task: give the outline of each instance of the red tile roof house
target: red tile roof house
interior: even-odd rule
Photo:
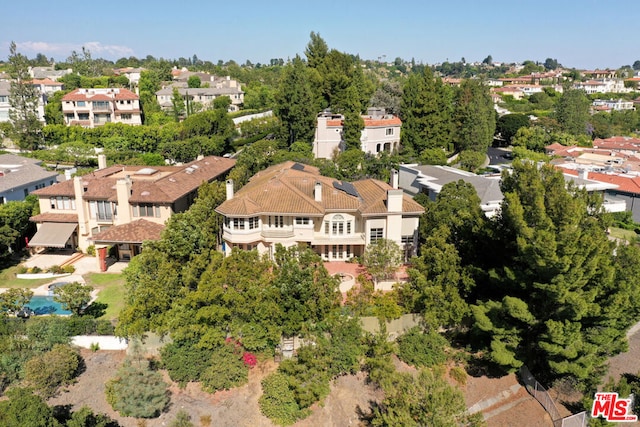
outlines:
[[[315,250],[326,261],[346,261],[355,256],[361,256],[368,244],[382,238],[395,241],[404,251],[405,259],[409,259],[416,252],[418,224],[424,208],[398,188],[398,174],[394,171],[392,185],[373,179],[364,179],[351,183],[320,175],[318,168],[289,161],[268,168],[253,176],[246,185],[234,193],[233,182],[227,181],[227,199],[215,211],[224,216],[223,236],[226,254],[234,247],[247,250],[256,249],[261,253],[273,255],[276,243],[287,247],[304,244]]]
[[[126,260],[139,253],[145,240],[158,240],[165,223],[171,215],[187,210],[196,198],[199,186],[203,183],[225,178],[227,173],[235,166],[235,160],[221,157],[210,156],[179,166],[107,166],[104,156],[99,156],[100,167],[92,173],[32,192],[39,197],[40,214],[32,217],[30,221],[37,222],[38,230],[29,243],[29,247],[58,248],[78,248],[85,252],[90,245],[102,246],[115,245],[118,259]]]
[[[65,124],[70,125],[79,125],[90,128],[103,125],[109,122],[122,123],[132,125],[142,125],[141,109],[138,95],[127,89],[119,88],[97,88],[87,89],[79,88],[63,96],[61,100]]]
[[[385,113],[384,109],[370,108],[367,115],[363,115],[364,125],[361,135],[361,150],[366,153],[376,154],[385,151],[390,153],[398,150],[400,142],[401,121],[399,117]],[[324,112],[318,115],[315,136],[313,144],[313,153],[316,158],[332,159],[336,151],[344,151],[345,145],[342,136],[344,116],[340,114],[335,114],[328,112]]]

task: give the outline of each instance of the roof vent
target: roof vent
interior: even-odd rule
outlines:
[[[143,168],[135,172],[135,175],[147,175],[149,176],[154,174],[158,172],[158,170],[151,168]]]
[[[142,193],[141,191],[141,196],[149,196],[151,193],[148,191],[143,191]]]
[[[194,169],[191,167],[187,167],[185,170],[185,171],[187,174],[191,174],[193,173],[195,169]]]

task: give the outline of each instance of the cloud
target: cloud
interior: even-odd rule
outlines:
[[[80,44],[70,43],[52,43],[36,41],[28,41],[24,42],[16,42],[17,50],[21,53],[30,56],[40,53],[44,54],[48,56],[66,57],[70,56],[72,51],[81,52],[83,47],[90,52],[93,58],[97,58],[101,57],[109,59],[116,59],[134,55],[134,50],[130,47],[118,45],[106,45],[95,41],[85,42]]]

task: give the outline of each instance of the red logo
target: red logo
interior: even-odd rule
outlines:
[[[599,392],[595,394],[595,399],[592,406],[591,417],[596,418],[602,416],[606,421],[613,422],[634,422],[638,420],[637,416],[632,414],[633,404],[633,395],[626,399],[620,399],[617,392]]]

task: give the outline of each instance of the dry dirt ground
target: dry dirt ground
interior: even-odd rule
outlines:
[[[211,416],[211,426],[232,427],[249,426],[253,427],[272,426],[271,422],[259,412],[258,402],[261,392],[260,380],[277,368],[275,362],[267,361],[250,371],[248,384],[234,390],[209,394],[201,391],[197,384],[190,384],[183,390],[174,385],[171,388],[171,404],[167,412],[157,419],[147,420],[146,427],[167,426],[174,419],[177,412],[182,409],[191,415],[193,424],[200,427],[201,416]],[[482,412],[489,427],[552,427],[553,423],[540,404],[529,395],[513,374],[499,378],[477,377],[469,376],[465,385],[461,386],[468,407]],[[104,396],[104,383],[113,376],[125,357],[124,351],[96,351],[81,350],[87,368],[76,383],[48,402],[51,405],[72,405],[75,410],[86,404],[96,412],[107,414],[125,427],[138,427],[137,420],[133,418],[121,417],[111,409]],[[308,427],[357,426],[362,425],[358,413],[369,412],[371,401],[379,401],[383,398],[381,392],[366,384],[364,374],[340,377],[332,385],[330,394],[321,405],[317,405],[310,417],[297,423],[296,427]],[[640,331],[630,337],[629,351],[610,359],[609,374],[617,379],[623,372],[636,373],[640,370]],[[569,411],[562,405],[562,401],[571,399],[557,390],[550,390],[551,397],[555,400],[562,415],[569,415]],[[413,369],[396,360],[396,368],[407,372]],[[628,423],[624,426],[640,426],[640,423]]]

